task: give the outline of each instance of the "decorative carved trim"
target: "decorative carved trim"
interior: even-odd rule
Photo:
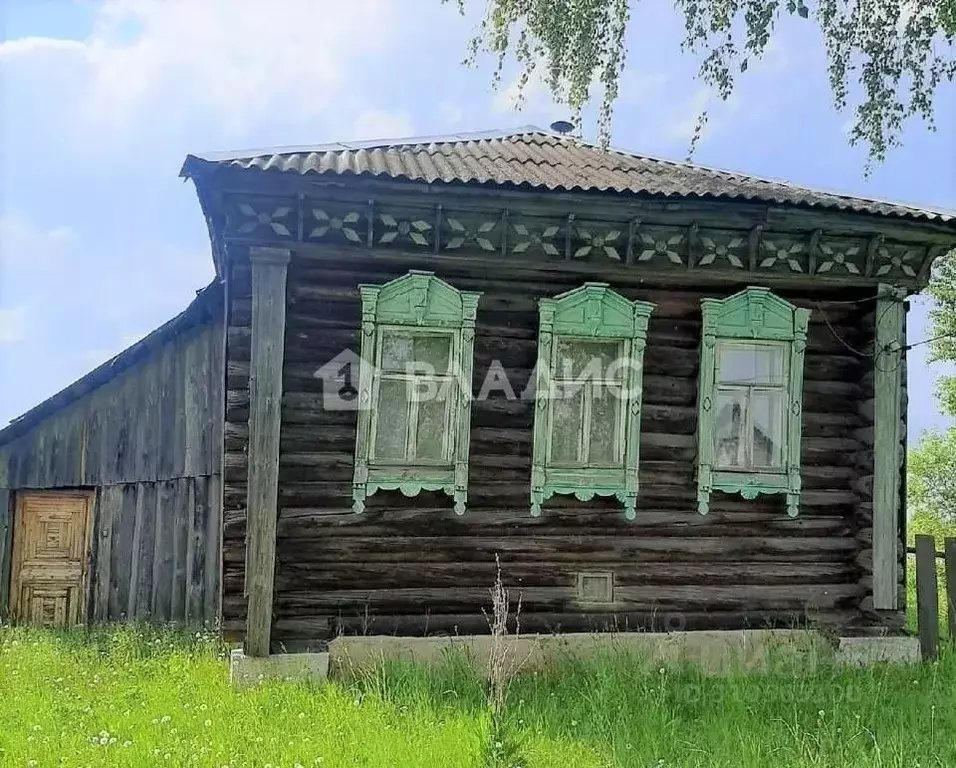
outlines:
[[[225,239],[253,244],[298,242],[325,243],[360,248],[424,250],[436,254],[450,253],[474,256],[521,256],[531,259],[563,258],[567,261],[617,263],[622,268],[653,270],[657,272],[697,270],[753,274],[758,281],[769,275],[794,279],[822,276],[840,281],[871,285],[879,280],[915,289],[927,283],[932,260],[952,246],[940,245],[927,250],[924,246],[891,240],[880,232],[869,236],[827,235],[822,229],[801,233],[772,231],[760,224],[748,230],[711,228],[697,222],[675,225],[650,223],[647,216],[605,220],[593,212],[584,218],[574,210],[561,217],[526,214],[513,206],[465,210],[449,209],[447,201],[434,205],[380,203],[374,199],[362,202],[312,197],[306,192],[288,198],[229,193],[224,199]]]
[[[694,254],[699,242],[699,224],[695,220],[688,228],[686,236],[687,249],[686,250],[686,258],[688,271],[694,267]]]
[[[813,231],[810,235],[807,247],[808,261],[808,274],[815,274],[817,270],[817,259],[819,251],[819,247],[823,232],[821,228]]]
[[[864,274],[869,277],[873,275],[878,251],[882,249],[885,239],[882,234],[878,234],[870,238],[867,244],[867,253]]]
[[[536,228],[522,222],[513,222],[511,226],[516,236],[511,248],[511,254],[531,254],[538,251],[545,256],[552,257],[561,255],[554,241],[560,233],[561,225],[555,224]]]
[[[748,237],[749,253],[749,268],[751,272],[757,271],[757,262],[759,254],[760,240],[764,228],[763,225],[757,225],[751,229]]]

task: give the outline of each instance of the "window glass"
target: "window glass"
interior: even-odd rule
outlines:
[[[418,417],[416,447],[416,458],[427,460],[440,460],[446,458],[444,447],[447,436],[448,413],[452,401],[449,397],[449,387],[440,384],[432,397],[423,398],[416,403],[418,410]]]
[[[745,434],[747,419],[747,392],[742,390],[719,391],[716,400],[715,450],[716,465],[731,468],[746,467]]]
[[[621,380],[623,376],[623,366],[612,364],[623,355],[623,344],[619,341],[592,341],[563,338],[559,338],[557,342],[554,365],[554,377],[560,379],[580,378],[585,376],[589,378],[604,379],[610,374],[616,380]]]
[[[377,414],[377,425],[375,443],[375,458],[387,460],[400,460],[405,458],[408,423],[408,389],[405,381],[384,379],[380,381]]]
[[[551,461],[561,464],[574,464],[580,461],[580,441],[585,387],[565,387],[557,390],[555,398],[552,402],[553,414],[552,418]]]
[[[720,383],[735,384],[746,384],[784,385],[784,345],[745,345],[737,343],[720,343],[718,347],[718,362],[717,369]]]
[[[592,390],[590,436],[588,463],[594,465],[617,465],[623,460],[620,454],[621,441],[618,428],[621,400],[618,393],[610,391],[608,387],[594,386]]]
[[[404,372],[418,364],[423,364],[441,375],[448,371],[453,337],[447,334],[428,334],[389,330],[382,333],[382,346],[381,365],[383,370],[388,371]]]
[[[752,391],[750,407],[752,415],[753,441],[753,466],[758,467],[781,467],[783,463],[782,449],[784,422],[784,391]]]

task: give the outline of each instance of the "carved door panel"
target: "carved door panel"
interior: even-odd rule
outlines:
[[[87,492],[26,492],[17,495],[10,593],[12,619],[24,623],[55,627],[72,626],[83,622],[86,593],[92,505],[92,495]]]

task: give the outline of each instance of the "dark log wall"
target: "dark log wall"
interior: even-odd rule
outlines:
[[[219,611],[223,330],[221,321],[211,321],[175,336],[129,369],[38,423],[29,431],[0,448],[0,488],[15,492],[27,489],[88,488],[96,489],[89,614],[91,621],[142,619],[200,624],[217,620]],[[0,583],[9,579],[9,562],[3,556],[3,515],[0,511]],[[0,590],[0,610],[6,605],[4,590]]]
[[[410,500],[397,492],[378,492],[362,516],[350,512],[356,413],[323,410],[322,385],[313,372],[345,348],[358,351],[359,282],[382,283],[412,268],[430,268],[458,288],[485,292],[479,304],[473,389],[477,394],[493,359],[502,361],[518,394],[526,386],[536,358],[537,300],[578,286],[588,276],[508,265],[486,270],[446,261],[437,265],[418,255],[387,262],[356,253],[314,249],[294,254],[289,274],[282,416],[274,644],[291,648],[341,633],[487,632],[484,615],[498,552],[506,585],[522,602],[521,628],[538,630],[649,627],[717,628],[800,624],[862,625],[876,621],[866,605],[871,582],[872,404],[871,360],[849,350],[865,351],[873,342],[874,308],[869,291],[829,289],[818,294],[780,290],[782,297],[812,309],[805,373],[802,502],[799,518],[788,519],[782,497],[763,497],[753,502],[716,493],[708,517],[697,515],[695,474],[700,301],[704,296],[726,296],[745,286],[641,285],[636,277],[612,286],[628,297],[655,302],[646,349],[638,517],[628,523],[616,501],[554,497],[539,519],[529,516],[532,403],[507,399],[501,391],[473,405],[468,511],[457,518],[446,496],[428,492]],[[244,623],[243,566],[251,304],[249,263],[239,258],[230,266],[225,443],[223,617],[227,630],[240,631]],[[576,574],[582,571],[614,572],[614,603],[598,605],[577,603]]]

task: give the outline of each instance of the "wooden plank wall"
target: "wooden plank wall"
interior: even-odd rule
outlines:
[[[849,350],[866,351],[873,341],[874,305],[860,289],[813,294],[781,290],[780,295],[812,310],[805,370],[802,507],[798,518],[787,518],[782,496],[751,500],[716,494],[708,517],[696,514],[696,407],[701,297],[728,295],[744,286],[640,285],[639,276],[612,285],[628,297],[654,302],[645,360],[638,519],[628,523],[615,500],[554,497],[539,519],[529,515],[532,403],[507,399],[501,391],[473,405],[468,511],[457,518],[447,497],[429,492],[408,500],[397,492],[378,492],[362,516],[350,512],[356,413],[324,410],[316,369],[347,347],[358,351],[360,307],[356,285],[388,281],[410,268],[431,269],[458,288],[485,292],[479,304],[473,389],[477,393],[493,359],[501,360],[519,394],[527,383],[536,358],[537,300],[578,286],[586,277],[553,270],[509,265],[478,271],[465,264],[435,263],[413,254],[401,260],[376,260],[361,254],[314,250],[294,254],[290,269],[282,418],[274,644],[307,644],[336,633],[375,632],[408,634],[488,631],[481,608],[487,606],[496,553],[500,553],[505,584],[522,600],[524,630],[661,627],[694,629],[793,625],[808,621],[845,627],[884,621],[865,606],[872,589],[872,361]],[[238,260],[231,268],[227,342],[227,399],[225,433],[223,618],[226,629],[241,631],[244,619],[243,581],[251,302],[249,265]],[[576,573],[591,570],[614,572],[614,603],[596,606],[576,602]]]
[[[31,431],[0,448],[0,486],[12,489],[96,486],[143,481],[157,481],[177,477],[209,476],[220,472],[220,438],[217,414],[221,413],[221,393],[222,325],[211,323],[166,343],[155,355],[38,424]]]
[[[110,485],[99,489],[95,525],[94,561],[90,589],[90,615],[94,622],[134,620],[200,625],[212,623],[218,618],[219,598],[219,512],[220,484],[218,475],[150,482]]]
[[[9,602],[9,578],[11,562],[13,525],[12,497],[9,490],[0,488],[0,620],[6,618]]]
[[[220,320],[190,330],[166,343],[152,356],[37,424],[33,429],[0,448],[0,487],[19,489],[93,488],[97,490],[89,614],[91,621],[142,619],[200,624],[219,619],[223,329]],[[0,541],[0,584],[5,584],[9,573]]]

